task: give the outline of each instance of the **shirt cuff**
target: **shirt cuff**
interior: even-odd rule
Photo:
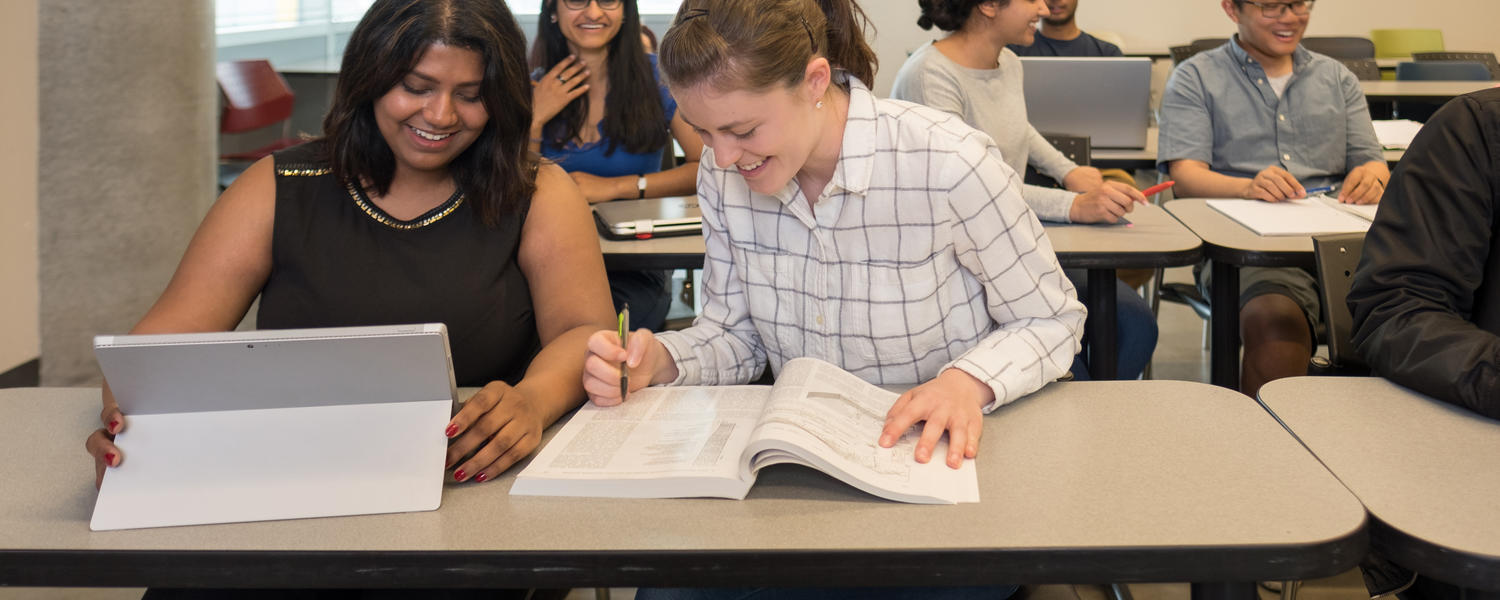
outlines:
[[[656,338],[662,343],[670,358],[676,365],[678,372],[678,377],[664,385],[673,386],[689,385],[700,380],[700,375],[698,371],[698,360],[684,360],[683,357],[691,356],[691,341],[677,331],[669,331],[655,334]]]

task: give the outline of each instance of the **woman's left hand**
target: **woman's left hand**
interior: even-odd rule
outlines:
[[[948,368],[933,380],[913,388],[900,396],[888,412],[879,443],[881,447],[891,448],[900,437],[918,421],[925,422],[914,456],[915,461],[926,464],[931,458],[935,447],[945,430],[949,435],[946,463],[950,468],[958,469],[965,459],[976,457],[982,432],[982,407],[993,400],[993,390],[987,385],[961,370]]]
[[[447,450],[446,467],[454,467],[453,479],[460,482],[472,479],[479,483],[491,479],[530,454],[538,446],[546,425],[538,411],[520,390],[502,382],[496,381],[490,383],[466,401],[461,409],[450,421],[444,434],[452,440]]]
[[[580,171],[568,173],[583,193],[587,202],[591,204],[620,199],[634,199],[639,192],[635,187],[635,177],[601,177]],[[629,187],[628,191],[622,187],[621,182],[629,182]]]

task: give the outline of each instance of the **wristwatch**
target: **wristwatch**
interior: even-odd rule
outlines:
[[[645,197],[647,183],[647,179],[645,175],[639,175],[637,181],[638,199],[641,199]]]

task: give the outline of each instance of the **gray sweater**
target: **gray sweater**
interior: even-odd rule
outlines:
[[[929,42],[918,48],[905,62],[895,78],[891,94],[893,98],[923,104],[957,115],[970,125],[992,137],[1007,164],[1019,173],[1024,173],[1028,162],[1040,172],[1059,181],[1077,165],[1056,149],[1028,122],[1024,96],[1022,66],[1017,56],[1008,49],[1002,51],[996,69],[972,69],[959,65],[946,57]],[[1023,200],[1044,220],[1066,222],[1076,193],[1066,190],[1027,185],[1022,191]]]

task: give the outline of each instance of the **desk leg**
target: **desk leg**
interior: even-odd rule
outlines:
[[[1239,385],[1240,341],[1238,328],[1239,316],[1239,266],[1216,260],[1212,261],[1211,318],[1211,382],[1215,385],[1237,390]]]
[[[1190,587],[1192,600],[1257,600],[1259,596],[1255,582],[1241,582],[1239,583],[1191,583]]]
[[[1089,344],[1086,350],[1090,377],[1095,380],[1114,380],[1117,376],[1117,320],[1116,273],[1114,269],[1089,269],[1087,273],[1089,290],[1086,300],[1088,311],[1086,323],[1086,332],[1089,338]]]

